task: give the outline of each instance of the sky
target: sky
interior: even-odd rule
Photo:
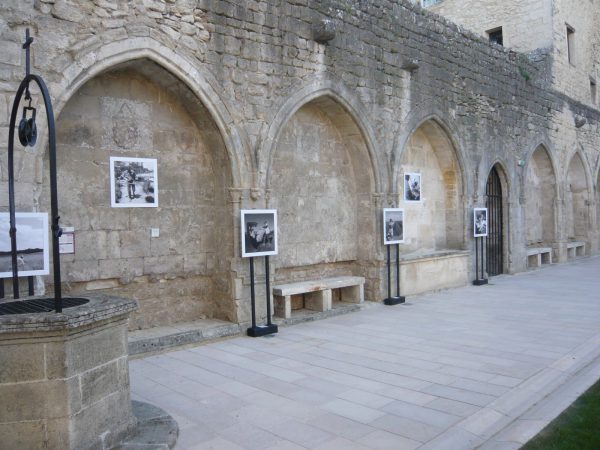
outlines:
[[[17,239],[17,250],[23,250],[31,248],[44,248],[45,236],[49,230],[44,229],[44,219],[40,216],[35,217],[16,217]],[[5,252],[11,250],[9,230],[10,226],[9,213],[2,213],[0,216],[0,251]]]

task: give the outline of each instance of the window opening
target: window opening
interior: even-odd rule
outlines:
[[[486,31],[490,42],[495,43],[499,45],[503,45],[503,36],[502,27],[499,27],[494,29]]]
[[[593,105],[597,105],[597,86],[596,81],[594,78],[590,78],[590,86],[591,102]]]

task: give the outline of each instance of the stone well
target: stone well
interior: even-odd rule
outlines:
[[[0,448],[25,450],[56,449],[75,449],[88,450],[109,448],[134,429],[136,422],[131,406],[128,365],[127,328],[128,316],[136,307],[135,301],[104,295],[87,296],[89,302],[80,306],[64,309],[62,313],[49,312],[45,313],[8,315],[0,316]]]

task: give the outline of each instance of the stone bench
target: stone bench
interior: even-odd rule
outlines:
[[[552,247],[527,247],[527,267],[539,267],[543,264],[552,264]]]
[[[569,259],[573,259],[577,257],[580,257],[585,255],[585,249],[586,245],[585,242],[579,241],[575,241],[573,242],[568,242],[567,245],[567,255]]]
[[[322,312],[332,309],[332,290],[339,289],[340,297],[341,301],[353,303],[362,303],[364,300],[364,278],[355,276],[342,276],[316,280],[297,282],[273,286],[274,314],[279,317],[290,318],[292,309],[292,296],[297,295],[303,295],[303,308]]]

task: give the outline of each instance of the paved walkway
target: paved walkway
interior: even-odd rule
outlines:
[[[513,276],[494,277],[490,286],[462,288],[410,298],[408,304],[389,307],[374,303],[361,311],[316,322],[281,328],[277,336],[262,338],[238,337],[130,362],[133,397],[157,405],[173,415],[181,427],[177,450],[216,449],[328,450],[379,449],[392,450],[417,449],[516,449],[545,425],[600,376],[600,258],[596,257]]]

